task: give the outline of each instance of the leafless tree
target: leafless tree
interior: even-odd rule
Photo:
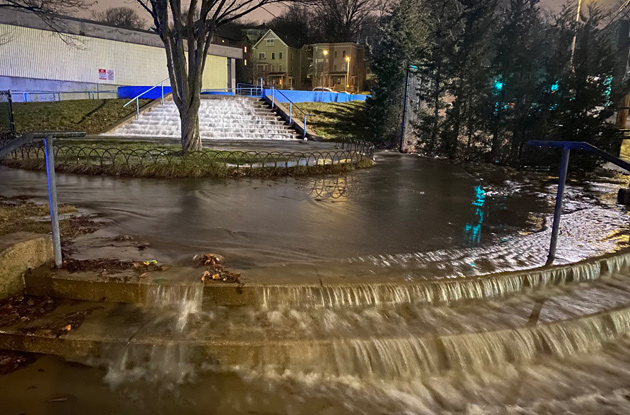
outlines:
[[[155,28],[165,46],[169,76],[171,83],[173,99],[179,111],[181,126],[181,144],[184,152],[200,150],[202,146],[199,131],[199,119],[198,114],[202,84],[202,78],[208,53],[216,30],[221,26],[240,18],[259,8],[278,0],[190,0],[189,4],[182,4],[182,0],[136,0],[152,16]]]
[[[324,38],[330,42],[356,41],[365,21],[372,15],[378,12],[383,6],[383,0],[316,0],[315,5],[316,11],[314,16],[315,20],[313,27],[317,27],[321,33],[320,37]]]
[[[85,0],[0,0],[0,12],[4,9],[20,10],[34,13],[42,19],[49,27],[58,32],[63,31],[62,23],[55,17],[73,15],[80,11],[83,11],[90,8],[95,3]]]
[[[112,7],[100,12],[93,12],[92,14],[94,19],[118,27],[130,29],[145,29],[146,23],[136,12],[134,9],[127,7]]]

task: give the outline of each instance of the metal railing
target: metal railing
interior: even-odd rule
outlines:
[[[231,151],[208,149],[182,154],[180,149],[175,146],[135,149],[131,147],[104,146],[99,144],[92,146],[82,143],[76,145],[70,142],[55,143],[54,154],[57,168],[61,171],[80,173],[88,173],[92,172],[133,175],[144,168],[170,168],[180,165],[195,167],[202,166],[205,175],[221,174],[226,175],[255,174],[256,170],[270,170],[279,174],[290,174],[291,168],[344,165],[356,165],[363,160],[372,159],[374,154],[374,146],[369,143],[351,140],[346,140],[336,143],[335,148],[328,150],[289,152],[263,151]],[[41,142],[30,139],[8,149],[5,163],[17,167],[40,168],[45,160],[45,149]]]
[[[88,99],[95,99],[100,98],[99,95],[102,94],[117,94],[117,90],[87,90],[85,91],[11,91],[13,94],[22,96],[22,102],[32,102],[33,100],[28,98],[31,96],[50,96],[52,99],[44,101],[62,101],[63,95],[80,94],[87,95]],[[34,101],[42,101],[41,99],[37,99]]]
[[[593,153],[607,161],[612,163],[630,172],[630,163],[620,159],[586,142],[566,141],[554,141],[532,140],[527,142],[527,145],[536,147],[549,148],[562,148],[562,155],[556,199],[554,211],[554,217],[549,252],[546,265],[551,265],[555,259],[560,222],[563,208],[563,202],[564,192],[568,170],[569,158],[571,149],[585,150]]]
[[[235,88],[224,88],[202,89],[201,92],[203,94],[210,94],[214,92],[223,92],[228,93],[235,96],[244,96],[251,97],[262,98],[263,92],[263,88],[252,84],[238,83]]]
[[[293,125],[293,108],[297,109],[302,115],[303,119],[303,138],[306,139],[307,137],[307,117],[315,116],[315,114],[310,114],[305,112],[301,109],[292,101],[280,90],[275,89],[272,85],[272,95],[270,99],[269,96],[264,97],[268,99],[273,110],[277,104],[276,103],[275,94],[277,93],[285,99],[289,105],[288,123],[290,127]]]
[[[258,97],[262,98],[263,94],[263,89],[261,85],[256,85],[244,83],[237,83],[235,95],[245,95],[251,97]]]
[[[15,132],[15,125],[13,112],[12,97],[11,90],[5,91],[0,91],[0,142],[7,139],[12,138]]]
[[[146,94],[151,91],[158,87],[162,88],[161,89],[161,99],[162,105],[164,102],[164,83],[168,81],[171,78],[167,78],[149,88],[123,105],[123,107],[127,107],[131,103],[135,101],[136,103],[136,119],[138,119],[140,111],[139,103],[139,99]],[[171,85],[166,85],[169,86]]]
[[[32,145],[34,140],[43,140],[43,143],[39,143],[45,162],[45,167],[47,174],[47,178],[51,224],[54,260],[55,265],[58,269],[62,264],[62,252],[61,247],[56,183],[55,162],[55,152],[53,148],[53,139],[58,138],[82,137],[85,136],[85,132],[64,132],[45,131],[41,132],[30,132],[5,144],[0,147],[0,160],[26,146]]]

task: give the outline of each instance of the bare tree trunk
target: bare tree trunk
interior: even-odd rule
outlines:
[[[169,77],[171,82],[173,100],[179,110],[181,131],[182,153],[201,150],[202,146],[199,129],[199,119],[198,112],[200,105],[203,74],[209,50],[216,28],[240,18],[273,0],[190,0],[182,4],[181,0],[136,0],[152,16],[156,32],[160,37],[165,47]],[[54,0],[59,1],[78,2],[84,0]]]
[[[181,140],[182,150],[186,153],[193,151],[200,151],[202,148],[201,138],[199,130],[199,121],[198,112],[200,104],[200,100],[196,98],[196,106],[194,102],[191,106],[185,106],[179,109],[180,114],[181,132]]]

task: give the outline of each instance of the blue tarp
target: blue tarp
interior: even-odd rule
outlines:
[[[284,96],[279,93],[273,93],[272,89],[264,89],[264,95],[270,97],[273,95],[276,101],[281,103],[285,103],[289,102],[287,98],[295,103],[304,102],[323,102],[321,103],[336,102],[365,101],[368,95],[348,94],[344,93],[317,91],[289,90],[281,90],[281,92]]]
[[[270,97],[274,95],[276,101],[282,103],[288,103],[287,98],[294,102],[323,102],[321,103],[337,102],[365,101],[368,95],[348,94],[344,93],[317,91],[289,90],[280,90],[286,97],[286,98],[279,93],[273,94],[272,89],[264,89],[264,94]],[[149,86],[125,86],[123,87],[118,87],[118,97],[122,99],[132,99],[153,87]],[[160,99],[162,92],[162,88],[158,86],[140,97],[142,99]],[[230,92],[208,91],[209,94],[226,95],[234,95]],[[171,86],[164,86],[164,94],[171,94]]]
[[[126,86],[122,87],[118,87],[118,98],[125,99],[132,99],[146,91],[152,88],[152,86]],[[162,89],[159,85],[152,90],[141,96],[140,99],[156,99],[161,98],[162,93]],[[163,90],[165,95],[170,94],[171,92],[171,86],[164,86]]]
[[[226,91],[205,91],[200,93],[203,95],[217,95],[228,96],[232,96],[236,95],[232,92]]]

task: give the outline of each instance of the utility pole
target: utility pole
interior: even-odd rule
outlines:
[[[403,147],[405,130],[406,118],[407,98],[408,92],[409,70],[410,66],[408,63],[406,66],[406,72],[404,92],[403,105],[402,115],[401,130],[399,147],[399,151],[403,153]]]
[[[577,30],[573,38],[572,45],[570,63],[571,67],[573,67],[573,62],[577,39]],[[580,23],[580,15],[582,0],[578,0],[578,4],[576,18],[576,22]]]

